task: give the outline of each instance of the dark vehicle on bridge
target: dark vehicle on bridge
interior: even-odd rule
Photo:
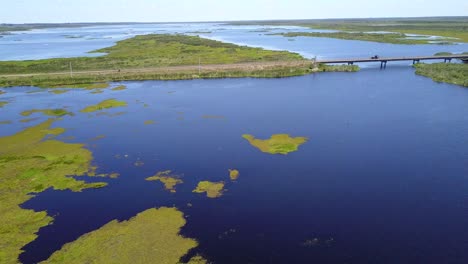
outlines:
[[[370,58],[372,59],[379,59],[379,56],[377,55],[375,55]]]

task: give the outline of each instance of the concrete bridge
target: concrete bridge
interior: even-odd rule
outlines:
[[[315,63],[331,64],[342,63],[346,63],[349,65],[353,65],[354,63],[365,62],[381,62],[381,68],[386,68],[387,62],[392,61],[412,61],[414,64],[424,60],[444,60],[444,62],[451,62],[452,59],[459,59],[466,63],[468,62],[468,54],[464,54],[462,55],[454,55],[432,56],[421,56],[399,57],[389,57],[367,58],[354,58],[340,59],[336,59],[316,60]]]

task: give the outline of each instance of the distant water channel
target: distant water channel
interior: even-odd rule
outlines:
[[[468,51],[468,44],[446,45],[402,45],[323,38],[300,37],[290,38],[270,34],[290,32],[327,32],[332,30],[313,30],[305,27],[289,26],[233,26],[224,24],[206,23],[180,24],[136,24],[109,26],[94,26],[79,28],[63,28],[41,29],[14,33],[0,38],[0,61],[9,60],[43,59],[48,58],[86,56],[100,56],[104,54],[87,52],[111,46],[118,41],[139,35],[148,34],[183,34],[198,35],[202,37],[238,44],[277,50],[287,50],[299,53],[307,58],[315,58],[369,57],[377,54],[381,56],[400,56],[431,55],[443,51],[459,53]]]
[[[110,182],[108,187],[78,193],[48,190],[24,204],[24,208],[46,211],[55,218],[54,223],[40,230],[38,239],[26,246],[20,260],[28,264],[44,260],[64,244],[115,219],[125,220],[151,207],[175,206],[185,213],[187,223],[181,234],[198,240],[200,244],[191,254],[201,254],[214,263],[225,264],[254,263],[286,263],[413,264],[468,263],[468,90],[459,86],[435,83],[430,79],[415,75],[411,66],[395,65],[384,70],[371,67],[356,73],[328,73],[281,79],[237,79],[124,82],[128,90],[116,91],[105,89],[98,95],[77,88],[61,95],[30,87],[15,87],[0,95],[0,101],[10,101],[0,111],[0,120],[12,120],[12,124],[0,125],[0,136],[7,136],[48,119],[44,116],[27,124],[19,122],[23,110],[65,107],[76,114],[57,121],[53,125],[67,130],[56,139],[68,142],[84,143],[92,152],[99,172],[119,172],[119,179],[95,179]],[[466,45],[438,46],[403,46],[339,40],[297,38],[294,42],[282,37],[260,35],[248,27],[219,29],[207,36],[227,41],[297,51],[309,56],[340,57],[345,55],[360,56],[376,53],[384,55],[428,55],[440,51],[466,51]],[[58,56],[75,56],[96,48],[105,47],[126,36],[119,27],[95,27],[83,29],[52,29],[8,36],[0,40],[10,53],[0,48],[0,59],[40,58],[52,56],[53,49],[22,49],[26,46],[42,41],[62,48]],[[279,133],[308,137],[309,141],[296,152],[284,156],[265,154],[249,145],[241,134],[251,134],[263,139]],[[128,107],[112,109],[109,113],[126,112],[116,116],[79,113],[79,109],[110,98],[127,101]],[[177,193],[167,192],[157,183],[144,180],[164,169],[183,175],[184,183],[177,186]],[[221,198],[212,199],[191,192],[200,180],[226,181],[228,189]],[[112,36],[82,47],[83,40],[59,38],[59,35],[72,34]],[[228,181],[228,168],[241,171],[237,182]],[[10,47],[7,43],[16,36],[25,43]],[[144,33],[154,32],[154,27],[141,25],[137,28]],[[193,31],[207,28],[193,25]],[[154,124],[143,124],[152,119]]]

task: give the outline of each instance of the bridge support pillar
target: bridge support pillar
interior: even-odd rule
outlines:
[[[420,62],[420,60],[419,59],[415,59],[414,61],[413,59],[413,64],[416,64]]]
[[[444,60],[444,64],[445,63],[449,62],[450,63],[452,59],[450,58],[445,58]]]
[[[381,61],[381,64],[380,69],[386,69],[387,61]]]
[[[355,63],[353,62],[348,62],[348,65],[353,65]]]

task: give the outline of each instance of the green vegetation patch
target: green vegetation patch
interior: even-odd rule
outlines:
[[[127,89],[125,85],[121,85],[119,86],[118,86],[112,89],[114,91],[126,90]]]
[[[236,181],[239,177],[240,174],[238,170],[234,169],[229,169],[229,176],[232,181]]]
[[[145,123],[143,124],[148,125],[155,124],[155,121],[151,120],[147,120],[143,122]]]
[[[0,125],[12,124],[12,121],[8,120],[4,121],[0,121]]]
[[[106,82],[98,82],[96,83],[85,83],[71,84],[59,85],[61,84],[53,85],[51,86],[54,88],[79,88],[88,90],[101,89],[109,88],[110,84]]]
[[[298,36],[307,37],[320,37],[341,39],[350,40],[355,40],[377,42],[383,43],[402,44],[434,44],[430,41],[434,40],[420,39],[413,39],[407,38],[406,34],[400,33],[376,33],[354,32],[333,32],[329,33],[317,32],[290,32],[288,33],[278,33],[272,35],[281,35],[288,38],[293,37],[300,37]]]
[[[319,64],[318,67],[313,69],[313,71],[320,72],[358,72],[360,69],[360,67],[356,65],[335,65]]]
[[[291,137],[287,134],[278,134],[272,135],[270,139],[260,140],[262,139],[257,139],[253,136],[248,134],[241,136],[247,140],[253,146],[257,148],[263,152],[273,154],[281,154],[285,155],[291,152],[294,152],[298,150],[299,146],[307,142],[307,137]]]
[[[0,101],[0,108],[1,108],[8,104],[10,102],[4,101]]]
[[[116,220],[110,222],[97,230],[86,234],[80,237],[76,240],[63,246],[60,250],[56,252],[47,260],[41,263],[67,263],[71,264],[92,263],[147,263],[170,264],[180,263],[180,259],[192,249],[198,246],[197,241],[193,239],[184,237],[179,234],[180,230],[186,223],[182,213],[175,208],[150,209],[140,213],[128,220],[120,222]],[[201,257],[195,257],[191,263],[206,263]]]
[[[19,61],[0,61],[0,74],[41,73],[69,72],[70,62],[75,71],[106,70],[115,70],[118,76],[118,69],[141,68],[148,68],[165,66],[188,65],[209,64],[226,64],[246,62],[283,61],[303,60],[303,57],[298,54],[285,51],[273,51],[236,45],[202,38],[195,36],[160,34],[153,34],[149,35],[143,35],[120,41],[114,46],[94,51],[100,53],[108,53],[104,56],[93,57],[59,58],[39,60]],[[81,84],[77,86],[64,85],[57,85],[57,87],[78,88],[93,88],[86,84]]]
[[[449,56],[454,54],[450,52],[437,52],[439,53],[435,53],[434,56]]]
[[[2,90],[0,90],[0,95],[7,93]]]
[[[58,89],[54,89],[50,91],[49,92],[49,93],[58,94],[63,94],[68,92],[71,90],[62,90]]]
[[[105,100],[95,105],[92,105],[85,108],[79,112],[88,113],[99,111],[105,109],[107,109],[119,107],[126,107],[127,105],[127,103],[123,101],[119,101],[115,99],[107,99],[109,100]]]
[[[32,109],[34,110],[30,110],[21,112],[21,115],[24,116],[29,116],[35,113],[41,113],[47,116],[57,117],[61,117],[67,115],[73,115],[73,113],[69,112],[64,109]]]
[[[198,183],[198,185],[195,190],[192,191],[195,193],[206,193],[207,197],[212,198],[217,198],[222,196],[224,190],[224,186],[225,186],[224,182],[218,182],[202,181]]]
[[[146,178],[147,181],[159,181],[163,183],[166,190],[170,191],[170,192],[174,193],[176,192],[175,187],[177,184],[182,184],[183,182],[179,177],[178,175],[174,175],[171,170],[165,170],[167,171],[158,172],[156,175]]]
[[[50,128],[54,120],[50,119],[40,124],[29,128],[12,135],[0,138],[0,218],[3,222],[0,226],[0,258],[3,263],[18,263],[17,258],[25,245],[36,239],[38,230],[42,227],[50,224],[53,219],[45,211],[39,212],[23,209],[19,206],[32,198],[35,194],[50,188],[61,190],[67,189],[78,192],[88,188],[100,188],[106,186],[104,182],[87,183],[68,176],[84,176],[90,171],[90,164],[93,158],[92,153],[81,144],[70,144],[55,140],[45,140],[47,135],[56,135],[65,131],[61,128]]]
[[[420,63],[413,66],[416,68],[416,74],[432,78],[435,82],[443,82],[468,87],[468,64],[443,63],[427,64]]]

